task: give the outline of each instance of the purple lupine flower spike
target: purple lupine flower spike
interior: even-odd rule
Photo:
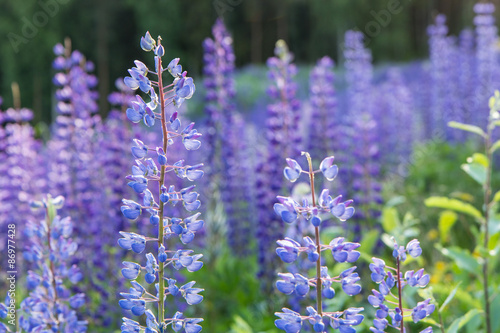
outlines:
[[[332,59],[328,57],[322,57],[317,63],[311,72],[309,81],[310,83],[310,89],[309,97],[311,105],[311,123],[309,127],[309,138],[308,149],[313,156],[320,156],[326,153],[336,153],[339,149],[341,116],[337,106],[336,93],[334,87],[334,63]]]
[[[171,278],[165,269],[172,267],[176,270],[185,269],[190,272],[200,270],[203,264],[200,260],[202,254],[195,254],[186,245],[193,241],[195,234],[203,228],[204,222],[199,219],[200,213],[195,212],[201,205],[195,186],[191,184],[180,188],[172,184],[176,178],[191,182],[199,180],[203,175],[201,168],[203,164],[189,165],[182,160],[175,161],[170,151],[172,145],[182,143],[187,150],[196,150],[201,146],[200,135],[192,123],[182,128],[177,109],[167,116],[168,105],[175,105],[178,109],[186,99],[190,99],[195,91],[194,81],[183,72],[178,59],[173,59],[166,68],[161,60],[165,52],[159,36],[156,42],[148,32],[141,40],[141,47],[146,51],[154,53],[155,71],[150,70],[143,62],[135,61],[135,66],[128,71],[130,75],[124,79],[125,85],[134,90],[139,89],[147,94],[146,101],[138,95],[126,112],[128,119],[134,123],[142,121],[150,127],[160,123],[162,131],[162,142],[156,143],[133,139],[132,154],[135,159],[135,164],[132,168],[132,175],[125,177],[130,180],[128,184],[139,196],[138,200],[123,199],[122,212],[126,218],[135,221],[144,213],[149,216],[149,221],[157,231],[157,236],[149,237],[139,233],[121,232],[122,238],[117,242],[122,249],[145,254],[145,259],[141,260],[141,264],[128,261],[123,262],[122,275],[129,280],[132,286],[129,293],[121,293],[120,307],[136,316],[146,315],[147,319],[145,327],[134,321],[123,317],[122,331],[138,331],[144,329],[148,332],[165,332],[169,324],[174,331],[197,333],[201,331],[201,318],[185,318],[179,311],[170,317],[165,313],[166,298],[184,298],[188,305],[199,304],[204,297],[199,294],[203,289],[195,287],[194,280],[179,287],[172,273]],[[175,216],[168,216],[167,205],[177,206],[185,208]],[[179,246],[170,248],[164,240],[179,238]],[[157,310],[146,309],[146,302],[157,303]],[[143,272],[146,285],[137,281]],[[173,78],[171,85],[164,81],[170,74]],[[149,252],[147,243],[155,244],[153,251]],[[148,77],[156,74],[157,80]]]
[[[335,297],[334,283],[338,283],[347,295],[352,296],[360,293],[361,287],[358,283],[360,279],[355,266],[346,269],[337,276],[330,276],[328,267],[321,265],[321,252],[326,251],[331,251],[333,259],[340,263],[355,263],[360,256],[359,248],[361,244],[345,241],[345,237],[337,237],[327,245],[320,242],[320,227],[323,219],[331,214],[340,221],[346,221],[354,215],[354,209],[351,205],[351,200],[343,202],[341,195],[333,199],[326,188],[316,200],[315,186],[315,174],[320,173],[330,182],[337,176],[338,168],[333,163],[333,156],[324,159],[317,170],[312,170],[312,161],[309,153],[303,153],[307,159],[309,168],[306,172],[296,160],[288,159],[284,174],[289,181],[294,182],[304,173],[308,175],[311,188],[311,204],[305,200],[303,204],[297,203],[293,198],[278,196],[279,203],[274,204],[274,210],[282,219],[286,223],[294,223],[301,218],[309,222],[314,230],[314,240],[308,236],[304,237],[302,241],[290,238],[276,241],[279,247],[275,250],[281,260],[288,264],[296,261],[302,253],[307,254],[308,260],[316,265],[316,276],[308,277],[298,272],[288,273],[278,273],[279,279],[276,283],[277,289],[284,294],[302,298],[306,297],[312,289],[316,291],[316,305],[306,307],[307,314],[303,315],[284,307],[282,312],[275,313],[279,319],[275,320],[276,327],[287,332],[301,332],[304,324],[308,321],[312,326],[314,332],[325,332],[328,322],[333,329],[337,329],[341,332],[356,332],[355,327],[363,321],[364,317],[360,313],[364,308],[351,308],[332,312],[323,310],[323,298],[330,299]],[[416,252],[416,246],[412,244],[412,250]]]
[[[41,150],[41,143],[34,138],[34,131],[29,122],[32,118],[33,114],[31,110],[17,106],[0,112],[0,168],[0,210],[0,251],[7,251],[7,245],[8,225],[14,224],[18,234],[22,234],[25,226],[22,222],[30,215],[29,201],[33,200],[33,195],[44,191],[46,184],[44,175],[46,170],[40,156],[37,151]],[[0,263],[7,267],[8,255],[2,256]],[[21,237],[17,241],[17,247],[23,247],[25,241]],[[22,261],[19,261],[19,270],[22,270]],[[13,104],[20,105],[19,100]],[[0,284],[3,287],[4,280]]]
[[[373,263],[368,266],[372,272],[371,279],[379,285],[379,290],[372,289],[372,295],[368,296],[368,302],[377,309],[376,313],[376,317],[370,330],[376,333],[383,333],[387,327],[392,327],[399,330],[404,329],[404,319],[410,311],[411,317],[415,324],[430,315],[435,309],[435,305],[430,303],[431,299],[427,299],[419,303],[412,309],[407,309],[403,307],[403,297],[402,292],[408,285],[411,287],[426,287],[430,280],[429,275],[424,273],[424,268],[417,271],[412,270],[402,273],[402,264],[407,259],[408,255],[414,258],[419,257],[422,253],[419,241],[413,238],[406,246],[400,246],[394,239],[393,256],[396,262],[396,267],[388,266],[383,260],[376,258],[372,258]],[[423,332],[432,332],[432,327],[428,327]]]
[[[204,84],[206,88],[205,105],[205,110],[208,116],[207,161],[210,168],[206,182],[210,183],[208,187],[210,192],[218,189],[221,193],[222,204],[226,213],[226,222],[228,238],[228,243],[235,254],[240,255],[248,254],[249,249],[246,237],[250,231],[246,201],[248,202],[248,183],[241,180],[247,179],[245,167],[240,161],[246,150],[245,141],[240,138],[245,135],[245,129],[238,117],[234,101],[235,97],[234,66],[235,58],[233,47],[233,41],[222,20],[219,17],[212,28],[213,38],[208,38],[203,42],[204,54]],[[206,197],[214,197],[210,193]]]
[[[19,325],[25,332],[51,331],[56,330],[62,332],[75,332],[82,333],[87,331],[87,322],[78,319],[77,312],[86,302],[86,295],[82,293],[74,294],[67,289],[67,283],[76,284],[82,280],[83,276],[77,266],[71,264],[71,259],[78,250],[77,243],[70,238],[74,227],[72,220],[68,217],[62,218],[56,215],[58,210],[62,208],[64,201],[63,197],[52,198],[49,194],[42,202],[34,202],[33,207],[43,207],[45,211],[45,219],[39,223],[29,222],[25,231],[26,237],[32,242],[24,254],[24,258],[33,264],[34,270],[28,272],[27,284],[30,292],[28,297],[22,301],[19,318]]]
[[[293,56],[289,51],[287,45],[282,39],[276,43],[275,56],[268,59],[267,63],[269,70],[268,75],[271,82],[267,92],[274,102],[267,107],[266,132],[266,145],[260,155],[257,167],[256,189],[258,217],[257,232],[256,236],[258,249],[259,273],[259,278],[264,289],[270,290],[275,268],[278,263],[272,253],[273,244],[275,240],[283,237],[282,223],[267,209],[275,201],[272,194],[280,191],[285,184],[282,174],[275,166],[288,157],[297,158],[300,152],[301,136],[299,130],[300,104],[295,95],[298,85],[292,80],[298,70],[292,62]]]
[[[487,110],[483,107],[484,101],[494,94],[494,89],[498,86],[499,81],[498,77],[499,71],[499,67],[497,63],[498,54],[496,48],[496,42],[498,38],[498,29],[495,24],[495,20],[493,15],[495,8],[494,3],[484,2],[486,3],[479,2],[474,5],[474,11],[476,14],[474,20],[476,35],[476,49],[477,73],[475,110],[483,110],[483,113],[475,114],[472,118],[473,124],[485,129],[488,118]]]
[[[363,226],[368,226],[373,227],[377,219],[381,213],[381,207],[383,200],[381,193],[382,188],[381,181],[381,166],[379,145],[377,144],[378,138],[377,123],[366,113],[362,113],[354,122],[354,126],[352,142],[356,148],[353,153],[355,163],[352,168],[353,181],[352,184],[352,189],[354,193],[354,199],[359,208],[356,214],[356,224],[354,230],[357,242],[359,241],[363,233]]]

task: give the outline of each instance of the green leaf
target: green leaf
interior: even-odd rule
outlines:
[[[497,191],[494,196],[492,202],[499,202],[500,200],[500,191]]]
[[[490,148],[490,152],[493,154],[499,147],[500,149],[500,140],[497,140]]]
[[[456,286],[450,293],[439,309],[439,312],[442,313],[443,311],[449,303],[454,297],[461,283],[460,281]]]
[[[486,134],[485,133],[480,127],[472,125],[465,124],[453,121],[449,122],[448,123],[449,128],[450,127],[459,129],[477,134],[484,138],[486,137]]]
[[[231,326],[231,333],[252,333],[253,331],[252,327],[241,317],[237,315],[234,318],[234,322]]]
[[[478,219],[482,218],[481,212],[473,206],[460,200],[456,199],[452,199],[445,197],[440,197],[434,196],[436,197],[431,197],[425,200],[425,205],[428,207],[433,207],[447,209],[467,214]]]
[[[456,319],[450,326],[446,332],[447,333],[455,333],[465,325],[473,318],[480,313],[484,312],[483,311],[478,309],[473,309],[469,311],[466,314],[460,318]]]
[[[459,268],[467,271],[474,274],[480,274],[480,265],[477,260],[468,250],[457,247],[444,248],[437,243],[436,248],[441,251],[442,254],[454,260],[454,262]]]
[[[499,332],[500,328],[500,316],[498,315],[493,315],[491,319],[491,324],[493,333],[494,332]],[[491,306],[491,313],[495,314],[499,314],[500,312],[500,296],[497,295],[495,299],[492,301]]]
[[[369,258],[371,259],[374,247],[380,236],[379,231],[375,229],[374,229],[366,233],[364,233],[362,240],[361,245],[358,249],[358,251],[369,254]]]
[[[450,230],[453,226],[457,220],[457,215],[455,212],[448,210],[444,210],[440,215],[439,222],[438,224],[441,242],[442,243],[446,242]]]
[[[385,232],[389,233],[397,227],[400,223],[398,214],[396,209],[392,207],[387,207],[383,209],[382,216],[382,225]]]
[[[486,181],[486,172],[487,174],[486,168],[482,165],[478,163],[472,162],[473,163],[462,164],[460,168],[464,171],[477,182],[481,185],[483,185]]]
[[[489,165],[489,160],[487,156],[481,153],[474,153],[472,156],[467,159],[467,163],[477,163],[485,167],[486,169]]]

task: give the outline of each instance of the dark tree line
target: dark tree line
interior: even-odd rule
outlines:
[[[106,96],[113,89],[114,79],[125,75],[133,60],[140,56],[136,45],[139,38],[147,29],[154,35],[161,35],[169,55],[182,58],[192,76],[200,75],[202,68],[202,40],[210,34],[211,27],[218,15],[223,16],[235,40],[235,50],[238,66],[254,63],[262,63],[272,54],[275,42],[279,38],[286,39],[298,62],[311,63],[324,55],[329,55],[338,61],[342,52],[341,46],[344,32],[349,29],[357,29],[365,33],[376,62],[391,61],[404,61],[427,56],[426,29],[435,14],[442,13],[447,15],[452,34],[472,24],[474,0],[223,0],[22,0],[0,0],[0,96],[4,96],[4,107],[12,105],[11,83],[17,80],[22,90],[22,105],[35,110],[35,121],[50,121],[52,86],[50,82],[53,72],[50,66],[53,59],[52,46],[70,36],[74,48],[79,50],[96,64],[96,72],[100,81],[99,87],[101,112],[108,109]]]

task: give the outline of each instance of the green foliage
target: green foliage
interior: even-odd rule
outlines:
[[[211,261],[207,263],[202,269],[194,274],[194,279],[202,285],[205,290],[203,294],[204,298],[199,310],[203,315],[204,320],[203,327],[207,332],[227,332],[230,327],[238,333],[245,327],[248,322],[253,330],[247,332],[279,332],[268,329],[274,328],[274,311],[281,307],[274,305],[278,295],[265,295],[261,292],[259,281],[255,278],[257,271],[256,261],[254,257],[236,258],[231,254],[229,249],[225,244],[221,253]]]
[[[473,206],[469,204],[457,199],[453,199],[445,197],[431,197],[425,200],[425,205],[428,207],[433,207],[452,210],[469,215],[477,219],[481,219],[483,214]]]

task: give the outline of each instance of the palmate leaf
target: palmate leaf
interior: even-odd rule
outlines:
[[[452,122],[448,122],[448,126],[454,128],[460,129],[466,131],[479,135],[484,138],[486,137],[486,134],[480,127],[472,125],[460,123],[455,121],[450,121]]]
[[[429,198],[425,200],[425,205],[428,207],[434,207],[438,208],[447,209],[463,213],[471,216],[477,219],[482,219],[483,217],[480,211],[473,206],[460,200],[443,197],[434,196]]]

